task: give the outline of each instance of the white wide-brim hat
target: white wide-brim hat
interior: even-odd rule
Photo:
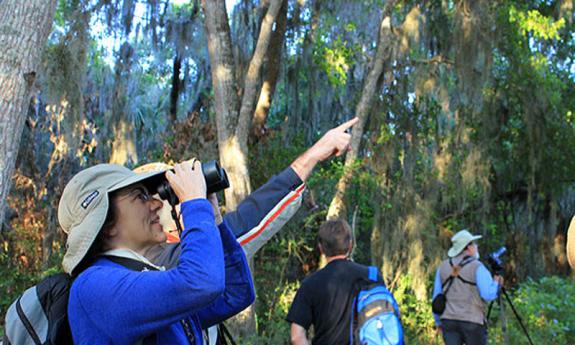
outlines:
[[[65,272],[71,274],[88,252],[105,222],[109,206],[109,200],[108,193],[124,188],[133,184],[143,182],[147,179],[164,173],[164,171],[159,171],[139,174],[119,165],[109,164],[99,164],[92,167],[82,170],[69,181],[64,190],[58,206],[58,221],[64,232],[68,234],[65,253],[62,264]]]
[[[460,254],[466,247],[469,243],[483,237],[480,235],[473,235],[467,230],[462,230],[457,233],[451,238],[452,244],[451,248],[448,251],[448,257],[454,257]]]

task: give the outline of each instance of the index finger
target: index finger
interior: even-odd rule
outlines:
[[[359,120],[358,116],[353,118],[335,128],[338,130],[340,130],[344,131],[356,124]]]

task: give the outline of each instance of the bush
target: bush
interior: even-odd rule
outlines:
[[[412,287],[410,275],[403,275],[392,292],[400,308],[401,320],[404,331],[404,336],[407,344],[431,344],[435,334],[435,327],[431,309],[431,303],[417,299]]]
[[[543,277],[538,281],[529,280],[521,285],[517,290],[512,292],[507,292],[524,324],[534,344],[575,344],[575,316],[573,312],[575,308],[575,286],[570,279],[555,277]],[[520,345],[529,344],[528,340],[520,326],[508,303],[505,301],[505,318],[507,322],[507,334],[503,334],[501,327],[501,317],[500,308],[494,305],[489,337],[491,344],[503,344],[507,336],[509,344]]]

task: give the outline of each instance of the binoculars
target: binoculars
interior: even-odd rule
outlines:
[[[206,181],[207,193],[208,194],[214,193],[225,189],[230,186],[226,172],[215,160],[213,160],[201,165],[203,175]],[[150,179],[147,184],[150,191],[154,191],[157,192],[161,199],[169,202],[172,207],[181,202],[180,201],[163,174],[160,175]]]

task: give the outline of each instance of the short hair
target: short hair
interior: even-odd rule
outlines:
[[[352,239],[351,236],[351,229],[348,223],[344,220],[330,220],[321,225],[318,234],[318,239],[324,253],[328,257],[347,254],[349,250]]]

